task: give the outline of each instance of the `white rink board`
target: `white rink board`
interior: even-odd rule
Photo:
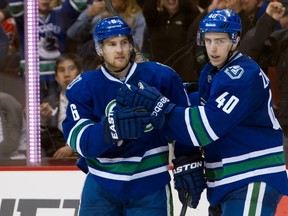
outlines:
[[[75,208],[75,201],[79,201],[85,177],[84,173],[78,170],[56,171],[49,171],[45,170],[43,171],[0,171],[0,177],[1,181],[0,188],[1,193],[0,198],[1,205],[0,208],[0,215],[11,216],[23,216],[25,214],[18,211],[19,208],[30,216],[76,216],[78,204]],[[207,213],[208,205],[204,192],[202,195],[202,199],[197,209],[187,209],[186,216],[205,216],[209,214]],[[174,215],[176,216],[180,215],[181,208],[182,206],[178,199],[177,192],[173,189],[172,193],[174,200]],[[35,215],[31,215],[33,211],[35,211]],[[70,206],[74,204],[74,208]]]

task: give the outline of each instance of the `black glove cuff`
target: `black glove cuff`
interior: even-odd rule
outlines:
[[[200,152],[196,152],[190,155],[188,155],[180,156],[172,160],[174,166],[176,167],[180,165],[187,164],[193,162],[199,161],[203,161],[202,153],[199,151]]]
[[[202,169],[203,171],[203,166],[204,162],[200,152],[199,153],[199,154],[187,156],[182,156],[177,158],[173,160],[172,161],[174,165],[174,167],[173,172],[174,176],[180,176],[194,171],[198,169]]]

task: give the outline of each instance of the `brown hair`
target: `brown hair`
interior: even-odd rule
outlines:
[[[136,0],[124,0],[123,3],[123,9],[120,14],[121,17],[126,21],[129,26],[132,26],[132,23],[136,13],[137,13],[143,10],[142,9],[139,5]]]
[[[55,63],[55,73],[57,73],[57,69],[60,62],[67,60],[72,60],[75,64],[80,74],[82,71],[81,60],[79,56],[73,53],[65,53],[61,55],[57,58],[57,59]]]

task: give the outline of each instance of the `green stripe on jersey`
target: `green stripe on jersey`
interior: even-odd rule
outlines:
[[[10,3],[10,11],[13,16],[17,17],[23,14],[21,13],[24,13],[24,6],[23,2],[17,2],[15,3]]]
[[[56,61],[45,61],[41,60],[39,63],[40,71],[40,75],[47,73],[54,74],[55,74],[56,65],[55,64]],[[20,66],[21,70],[25,72],[25,60],[21,60],[20,62]]]
[[[86,126],[94,122],[91,121],[89,120],[86,121],[84,121],[75,128],[73,129],[72,134],[70,139],[70,143],[69,144],[72,149],[76,151],[77,139],[79,132]]]
[[[257,205],[260,189],[260,182],[255,182],[254,184],[253,182],[253,187],[252,194],[250,202],[250,206],[248,216],[254,216],[256,215],[256,211]]]
[[[228,164],[223,166],[223,167],[212,169],[206,169],[206,175],[208,180],[213,180],[211,181],[222,179],[230,176],[235,175],[257,169],[274,166],[284,164],[284,159],[282,151],[281,153],[256,158],[242,161],[240,162],[236,162],[232,164]]]
[[[206,130],[203,125],[202,119],[200,115],[197,107],[192,107],[194,108],[190,109],[190,115],[189,113],[190,119],[190,121],[192,125],[192,128],[197,138],[200,143],[201,146],[204,146],[210,143],[211,143],[212,140],[210,138],[207,134]]]
[[[128,161],[121,162],[121,161],[113,163],[100,163],[99,160],[95,159],[87,159],[87,162],[90,167],[96,167],[96,169],[110,173],[125,174],[129,175],[156,167],[159,167],[167,164],[168,162],[168,152],[164,152],[164,153],[159,154],[145,158],[142,159],[141,162],[137,163],[133,162],[126,162]]]

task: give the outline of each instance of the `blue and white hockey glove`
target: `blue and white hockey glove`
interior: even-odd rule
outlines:
[[[124,84],[119,90],[116,97],[117,105],[124,107],[132,107],[143,106],[146,110],[150,112],[153,117],[151,122],[154,127],[159,129],[162,128],[165,122],[165,115],[170,113],[175,106],[175,104],[171,103],[169,99],[162,95],[156,87],[152,87],[145,83],[140,81],[138,84],[139,88],[131,85]]]
[[[151,122],[151,117],[150,112],[148,112],[142,107],[137,107],[131,108],[127,107],[129,108],[125,108],[118,110],[110,112],[103,122],[104,126],[104,143],[116,143],[121,140],[126,139],[135,139],[142,136],[144,132],[145,127]]]
[[[206,187],[206,179],[204,174],[203,163],[203,159],[200,152],[195,154],[187,156],[182,156],[178,157],[172,161],[174,165],[173,173],[174,175],[174,187],[178,192],[178,197],[182,204],[187,203],[188,198],[188,206],[191,208],[197,208],[198,204],[201,197],[201,194]]]

